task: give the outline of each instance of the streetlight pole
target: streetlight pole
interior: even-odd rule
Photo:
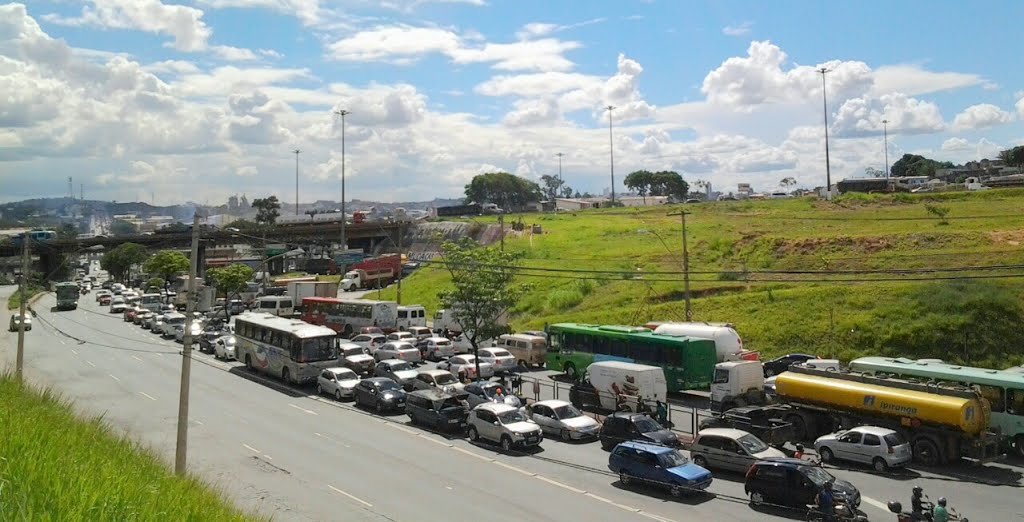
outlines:
[[[299,149],[295,149],[293,152],[296,156],[295,173],[296,171],[295,186],[295,215],[299,215],[299,155],[301,151]]]
[[[341,186],[342,190],[341,197],[341,210],[340,239],[342,249],[347,251],[346,224],[347,219],[346,214],[346,197],[345,178],[346,156],[346,146],[345,141],[346,127],[345,116],[351,113],[350,111],[343,109],[335,111],[335,114],[341,117],[342,131],[342,167]]]
[[[196,277],[198,269],[199,231],[200,233],[199,215],[195,214],[193,220],[189,278],[187,286],[186,319],[184,326],[181,379],[180,384],[175,461],[175,473],[181,477],[186,473],[188,420],[190,385],[191,347],[192,340],[191,331],[196,300]]]
[[[612,119],[612,112],[616,107],[609,105],[605,108],[608,112],[609,124],[609,146],[610,166],[611,188],[611,203],[613,207],[615,203],[615,190],[614,167],[614,151],[613,142]]]
[[[564,182],[562,175],[562,158],[564,154],[560,152],[555,155],[558,157],[558,178],[560,182]],[[557,193],[556,196],[557,198]]]
[[[830,163],[829,154],[828,131],[828,114],[825,76],[830,70],[824,67],[823,67],[816,71],[822,75],[823,97],[823,107],[825,134],[825,149],[826,171],[827,199],[831,199]]]
[[[882,123],[883,123],[884,141],[885,171],[885,177],[888,182],[889,176],[888,148],[887,143],[887,126],[888,120],[883,118]]]

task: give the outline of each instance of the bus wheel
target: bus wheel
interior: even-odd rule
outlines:
[[[284,367],[282,370],[281,378],[285,383],[289,383],[290,381],[290,371],[288,367]]]
[[[574,364],[570,363],[566,363],[563,368],[564,373],[567,378],[571,380],[575,381],[578,375]]]
[[[1018,435],[1013,439],[1012,446],[1013,452],[1017,457],[1024,458],[1024,435]]]

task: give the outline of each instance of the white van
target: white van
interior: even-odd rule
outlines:
[[[294,314],[294,304],[290,296],[265,296],[258,299],[255,311],[269,313],[282,317],[292,317]]]
[[[730,361],[744,359],[744,355],[752,353],[744,351],[742,340],[736,330],[730,326],[688,322],[670,322],[661,324],[654,329],[654,333],[673,336],[698,338],[711,340],[715,342],[718,362]]]
[[[547,347],[546,338],[541,336],[521,334],[503,334],[492,345],[503,348],[510,352],[516,359],[518,365],[528,368],[532,366],[543,367],[545,362]]]
[[[426,312],[424,307],[420,305],[410,305],[406,306],[397,306],[397,321],[396,328],[399,330],[406,330],[411,327],[426,327]]]
[[[667,384],[663,369],[658,367],[618,361],[603,361],[590,364],[587,368],[587,378],[599,395],[602,408],[613,411],[620,410],[619,400],[632,411],[638,411],[638,401],[649,402],[658,401],[667,402]]]

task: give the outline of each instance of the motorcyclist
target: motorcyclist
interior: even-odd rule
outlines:
[[[819,492],[815,500],[817,506],[822,515],[822,522],[833,522],[835,512],[833,488],[832,481],[830,480],[825,482],[824,486]]]
[[[949,514],[946,508],[947,501],[946,501],[945,497],[940,497],[937,501],[937,505],[933,508],[932,517],[932,522],[948,522],[949,518]]]
[[[912,490],[911,507],[911,514],[914,520],[925,520],[925,502],[923,494],[923,488],[919,486],[914,486]]]

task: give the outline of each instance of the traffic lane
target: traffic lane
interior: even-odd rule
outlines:
[[[345,453],[345,462],[341,469],[372,469],[397,470],[406,480],[410,478],[410,463],[418,461],[423,477],[411,477],[415,481],[425,484],[435,483],[438,473],[452,468],[452,457],[432,452],[417,452],[412,455],[381,453],[379,447],[402,447],[408,445],[408,434],[381,432],[384,423],[372,416],[352,412],[356,417],[349,423],[338,426],[334,420],[316,421],[315,425],[307,425],[315,417],[321,417],[316,411],[297,405],[294,397],[284,396],[268,388],[236,378],[237,386],[254,388],[241,394],[232,394],[230,404],[221,404],[219,399],[229,394],[212,393],[204,400],[194,394],[192,404],[193,418],[217,417],[205,411],[218,412],[233,408],[246,408],[236,399],[243,396],[258,409],[257,418],[248,422],[271,419],[276,422],[260,424],[259,429],[248,432],[248,442],[240,442],[240,447],[251,453],[260,469],[270,469],[293,476],[315,475],[325,469],[323,455],[308,450],[323,445],[325,441],[338,441],[353,447]],[[550,496],[543,483],[530,475],[522,481],[511,481],[501,474],[508,472],[492,465],[477,477],[471,472],[454,476],[457,480],[446,486],[444,491],[472,491],[476,498],[494,497],[492,502],[481,502],[479,512],[467,512],[472,518],[485,517],[493,513],[493,507],[508,499],[505,495]],[[318,477],[332,493],[355,497],[360,505],[373,495],[394,489],[395,479],[385,475],[386,484],[374,484],[365,477],[347,490],[326,481],[337,477],[336,466],[327,466],[327,476]],[[601,515],[603,507],[578,502],[574,501],[556,502],[567,507],[529,513],[532,519],[549,520],[583,516],[592,517]],[[233,378],[214,368],[195,363],[192,383],[202,386],[208,373],[215,373],[219,383]],[[395,514],[409,520],[416,519],[421,512],[410,507],[408,499],[400,497]],[[122,325],[119,333],[113,324],[108,332],[122,340],[133,326],[128,323],[114,323]],[[199,431],[212,431],[218,429],[218,422],[206,420]],[[337,499],[332,495],[323,513],[334,513]],[[502,486],[496,492],[478,487],[496,481]],[[489,459],[467,455],[460,458],[483,462],[478,466],[487,466]],[[169,389],[153,388],[153,396],[168,394]],[[219,437],[241,440],[238,433],[231,432]],[[423,464],[424,455],[432,456],[436,461]],[[307,500],[303,508],[320,511]],[[352,437],[353,433],[364,429],[371,431]],[[194,459],[197,437],[192,437]],[[402,439],[390,442],[388,435]],[[164,382],[168,379],[156,378],[154,382]],[[363,444],[362,440],[373,441],[372,445]],[[77,324],[68,321],[68,329]],[[473,467],[459,465],[466,471]],[[315,479],[303,478],[312,484]],[[75,335],[87,335],[78,330]],[[432,499],[438,492],[430,492]],[[288,440],[301,434],[296,440]]]

